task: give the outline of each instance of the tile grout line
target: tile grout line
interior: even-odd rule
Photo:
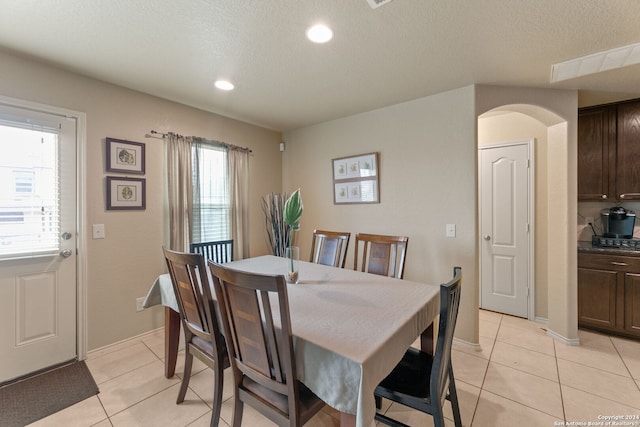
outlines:
[[[563,420],[566,425],[567,419],[564,400],[563,385],[560,376],[559,370],[558,359],[555,340],[553,340],[554,357],[556,369],[556,374],[557,374],[560,391],[561,406],[562,408],[563,416]]]
[[[640,392],[640,381],[636,381],[636,378],[634,378],[633,374],[630,369],[615,343],[615,342],[612,337],[608,337],[610,340],[616,352],[620,358],[625,368],[629,374],[629,376],[632,380]]]
[[[164,392],[170,388],[177,386],[179,386],[179,383],[172,385],[168,387],[153,393],[138,401],[127,407],[120,410],[116,412],[111,415],[108,415],[108,418],[112,425],[111,418],[116,416],[128,410],[137,406],[155,396],[163,392]],[[208,407],[208,405],[204,404]]]
[[[493,339],[493,343],[486,368],[484,374],[480,388],[480,392],[476,401],[469,426],[469,427],[473,427],[473,423],[475,419],[479,404],[480,404],[480,398],[484,389],[484,385],[486,378],[487,372],[488,374],[489,363],[491,363],[491,358],[493,357],[493,353],[495,349],[495,345],[500,328],[502,324],[503,316],[504,315],[500,314],[500,319],[498,323],[498,329],[497,327],[495,338]]]
[[[112,423],[110,418],[99,395],[101,393],[99,393],[95,396],[97,397],[101,407],[106,417],[105,419],[109,422],[109,424],[113,427],[113,423]],[[105,420],[104,419],[100,421],[92,425],[96,425],[101,423]]]

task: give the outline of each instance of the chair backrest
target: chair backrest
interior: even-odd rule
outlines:
[[[201,254],[204,256],[206,262],[210,260],[219,263],[224,263],[233,261],[234,247],[234,240],[222,240],[218,241],[214,241],[197,243],[190,243],[190,252]]]
[[[164,254],[179,308],[180,317],[184,328],[193,334],[212,343],[215,354],[223,354],[225,350],[217,314],[216,304],[213,298],[204,257],[200,254],[178,252],[163,248]]]
[[[453,337],[459,309],[462,271],[461,267],[454,267],[454,275],[451,281],[440,285],[440,310],[437,341],[431,373],[431,378],[430,391],[432,398],[439,397],[441,407],[444,403],[447,393],[450,378],[449,371],[451,368],[451,352]]]
[[[252,395],[251,387],[244,387],[247,383],[246,378],[282,396],[287,396],[289,413],[279,416],[277,424],[282,425],[284,419],[297,421],[300,415],[298,382],[296,378],[296,370],[286,283],[284,276],[249,273],[230,269],[222,265],[208,262],[218,302],[235,382],[244,394]],[[257,409],[273,420],[279,411],[258,406]],[[278,312],[274,315],[270,301],[270,295],[278,300]],[[299,425],[296,421],[291,425]]]
[[[313,234],[310,261],[315,263],[344,268],[346,260],[346,256],[349,242],[351,236],[351,232],[339,232],[319,230],[314,230]]]
[[[408,241],[408,237],[404,236],[392,236],[357,233],[354,260],[354,270],[359,270],[365,272],[402,279],[403,278],[406,253]],[[362,241],[362,257],[359,257],[361,243]]]

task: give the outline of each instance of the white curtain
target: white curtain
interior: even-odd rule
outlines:
[[[169,133],[164,138],[166,150],[168,204],[169,212],[169,249],[184,252],[189,252],[188,245],[190,241],[192,224],[191,224],[193,200],[192,187],[192,138]]]
[[[234,259],[243,259],[249,257],[249,240],[248,227],[249,221],[248,216],[249,198],[248,194],[249,180],[249,168],[248,164],[249,156],[249,150],[230,147],[228,153],[228,164],[231,204],[231,232],[234,243]]]

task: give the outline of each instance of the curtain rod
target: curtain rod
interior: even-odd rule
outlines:
[[[171,132],[165,133],[161,133],[154,130],[151,130],[149,134],[145,134],[145,137],[150,138],[163,139],[169,135],[174,135],[179,138],[185,137],[179,134],[175,134]],[[252,153],[252,150],[246,147],[243,147],[223,142],[219,141],[214,141],[225,147],[235,150],[244,151]],[[201,139],[206,139],[205,137]]]

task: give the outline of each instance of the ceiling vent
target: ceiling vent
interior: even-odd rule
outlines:
[[[367,0],[368,4],[370,5],[372,9],[376,9],[376,8],[392,1],[393,0]]]
[[[640,64],[640,43],[638,43],[593,54],[551,65],[551,81],[552,83],[619,68],[637,64]]]

